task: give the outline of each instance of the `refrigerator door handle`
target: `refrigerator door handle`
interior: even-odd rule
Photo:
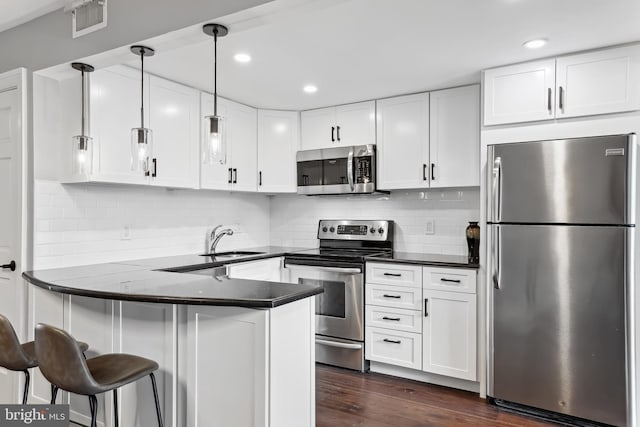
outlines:
[[[501,161],[501,157],[497,157],[494,159],[493,170],[492,197],[492,221],[501,221],[501,200],[502,184]]]
[[[500,233],[499,226],[493,224],[492,229],[493,229],[492,248],[492,267],[493,265],[492,279],[495,289],[500,290]]]

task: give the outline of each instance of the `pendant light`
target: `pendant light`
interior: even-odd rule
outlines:
[[[226,164],[226,139],[224,119],[218,115],[217,106],[217,41],[218,37],[225,37],[228,33],[228,28],[222,25],[213,23],[203,25],[203,32],[208,35],[214,37],[214,112],[212,116],[206,116],[205,140],[202,159],[204,164],[213,164],[215,163]]]
[[[94,67],[83,63],[75,62],[70,65],[76,70],[81,71],[82,78],[81,82],[82,86],[81,93],[81,131],[79,135],[73,137],[72,154],[72,171],[74,175],[80,174],[84,175],[88,175],[92,173],[93,148],[92,143],[92,138],[86,135],[87,126],[86,125],[86,114],[85,116],[86,104],[87,86],[85,78],[85,73],[89,73],[94,71]]]
[[[144,57],[149,57],[154,55],[154,49],[145,46],[135,45],[130,48],[131,52],[140,57],[141,63],[141,124],[139,128],[133,128],[131,131],[131,171],[141,171],[148,175],[149,173],[149,159],[152,155],[152,141],[153,137],[152,130],[144,127]]]

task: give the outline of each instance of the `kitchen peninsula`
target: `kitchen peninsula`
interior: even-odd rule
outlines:
[[[235,425],[240,426],[315,426],[314,303],[311,297],[322,292],[321,286],[300,285],[229,277],[227,267],[279,261],[291,249],[267,247],[248,255],[234,254],[224,257],[189,255],[26,272],[22,276],[36,287],[31,301],[34,324],[43,320],[47,298],[63,298],[62,326],[78,339],[86,340],[90,344],[89,357],[108,352],[126,352],[152,358],[160,364],[159,379],[161,400],[166,426],[183,426]],[[123,387],[119,406],[124,424],[142,423],[153,410],[152,398],[143,386],[135,387]],[[72,418],[82,422],[88,414],[86,400],[73,396],[71,400]],[[101,396],[102,422],[110,426],[112,406],[111,396]],[[38,387],[37,379],[33,394],[47,396],[43,385]]]

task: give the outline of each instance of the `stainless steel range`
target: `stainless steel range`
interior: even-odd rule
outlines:
[[[319,249],[297,253],[285,257],[285,268],[289,275],[289,281],[296,283],[319,285],[324,288],[324,293],[316,296],[316,361],[322,363],[363,371],[368,370],[368,363],[364,358],[364,261],[366,256],[391,256],[393,248],[394,221],[350,220],[321,220],[318,227]]]

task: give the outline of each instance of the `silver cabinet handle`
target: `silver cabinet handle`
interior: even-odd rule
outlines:
[[[492,248],[492,257],[493,271],[492,278],[495,289],[500,290],[500,233],[498,225],[493,225],[494,233],[493,231]]]
[[[316,338],[315,341],[316,344],[326,345],[328,346],[346,349],[350,349],[357,350],[362,349],[362,344],[355,344],[338,342],[334,341],[330,341]]]
[[[494,159],[493,174],[492,196],[493,208],[493,216],[492,221],[501,221],[501,198],[502,184],[501,161],[501,157],[497,157]]]
[[[349,154],[348,152],[347,171],[348,182],[351,190],[353,193],[354,189],[354,173],[353,169],[354,153],[354,147],[350,147]]]

